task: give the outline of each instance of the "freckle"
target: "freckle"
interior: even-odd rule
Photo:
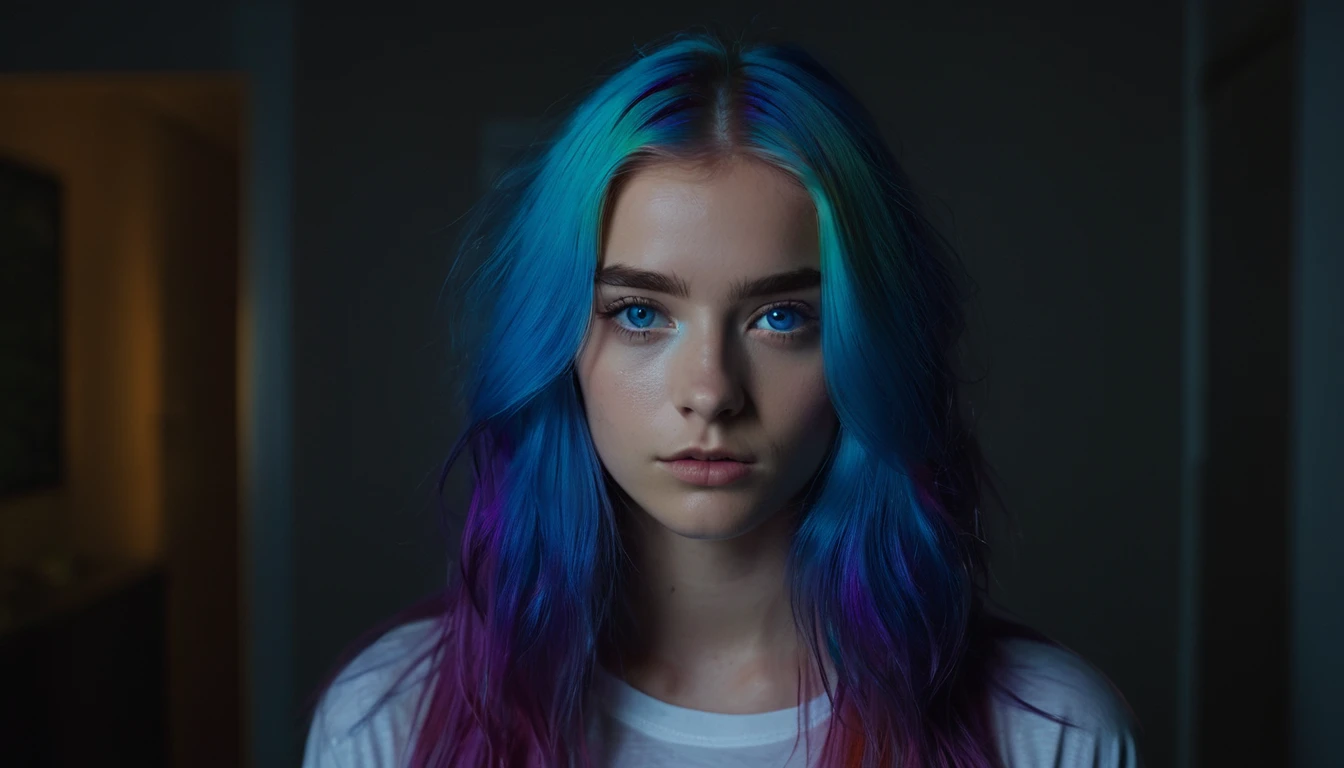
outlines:
[[[670,589],[669,594],[674,593],[675,591],[675,586],[671,586]]]

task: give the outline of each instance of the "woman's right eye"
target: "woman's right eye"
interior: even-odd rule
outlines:
[[[626,299],[617,302],[601,312],[601,316],[611,321],[617,331],[632,339],[645,341],[650,335],[649,329],[658,327],[656,320],[661,314],[657,308],[646,302]]]
[[[656,310],[646,305],[633,304],[626,307],[618,313],[621,319],[628,322],[637,329],[644,329],[653,326],[653,320],[658,314]]]

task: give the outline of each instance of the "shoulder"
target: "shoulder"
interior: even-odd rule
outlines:
[[[343,668],[323,694],[314,713],[305,745],[303,768],[391,768],[405,763],[419,714],[418,709],[430,672],[430,653],[438,637],[439,621],[426,619],[402,625],[390,630],[361,652]]]
[[[995,697],[992,717],[1005,767],[1012,768],[1047,765],[1063,768],[1139,768],[1143,765],[1136,740],[1137,724],[1124,698],[1103,673],[1076,653],[1050,644],[1022,638],[1002,640],[1004,667],[1002,681],[1009,692],[1040,712],[1035,712],[1000,691]]]

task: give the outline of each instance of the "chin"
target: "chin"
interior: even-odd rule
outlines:
[[[696,522],[691,524],[669,524],[663,521],[658,521],[671,532],[683,538],[695,540],[716,541],[733,539],[747,532],[749,527],[742,525],[725,524],[719,521]]]
[[[648,516],[665,529],[684,538],[709,541],[731,539],[749,532],[764,521],[753,506],[744,505],[740,503],[701,504],[691,507],[665,508],[646,508]]]

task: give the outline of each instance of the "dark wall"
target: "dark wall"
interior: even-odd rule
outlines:
[[[1292,148],[1295,47],[1290,3],[1267,1],[1207,5],[1207,56],[1201,75],[1201,102],[1206,115],[1207,291],[1207,427],[1199,629],[1201,644],[1197,676],[1196,753],[1201,765],[1278,765],[1287,763],[1288,695],[1288,446],[1290,429]]]
[[[1151,765],[1169,765],[1174,743],[1179,528],[1181,8],[1151,1],[1081,11],[1077,3],[1034,3],[780,4],[762,18],[811,46],[851,82],[879,117],[917,181],[937,198],[983,290],[976,330],[989,360],[989,381],[978,402],[989,452],[1005,478],[1007,498],[1022,520],[1023,536],[1004,554],[1000,593],[1025,617],[1095,661],[1121,685],[1142,718]],[[440,362],[444,334],[433,306],[448,266],[453,222],[475,198],[477,126],[486,118],[552,115],[639,44],[686,24],[720,20],[741,25],[756,12],[743,4],[680,4],[673,10],[616,2],[579,14],[564,6],[500,9],[406,2],[369,6],[326,2],[300,6],[297,82],[297,214],[295,222],[296,550],[297,682],[306,693],[356,632],[442,580],[442,560],[428,504],[428,481],[458,424]]]
[[[238,64],[239,7],[249,4],[238,0],[194,0],[188,3],[159,0],[133,0],[110,3],[93,0],[57,0],[50,2],[9,2],[4,5],[0,26],[0,71],[80,71],[113,69],[123,71],[196,70],[236,69]]]
[[[1303,768],[1325,768],[1338,762],[1337,737],[1344,710],[1339,692],[1344,689],[1344,612],[1341,608],[1341,587],[1344,583],[1344,409],[1339,406],[1339,393],[1344,392],[1344,303],[1338,301],[1344,286],[1344,182],[1344,51],[1344,6],[1334,0],[1304,0],[1295,29],[1299,45],[1294,164],[1293,275],[1293,415],[1291,492],[1295,522],[1291,530],[1292,647],[1291,721],[1293,765]]]
[[[225,148],[202,141],[187,127],[163,120],[154,135],[161,177],[156,190],[161,217],[159,274],[163,323],[162,352],[163,379],[159,420],[163,461],[161,489],[166,540],[168,641],[173,765],[238,766],[241,758],[240,655],[238,445],[237,285],[239,272],[238,157]]]

